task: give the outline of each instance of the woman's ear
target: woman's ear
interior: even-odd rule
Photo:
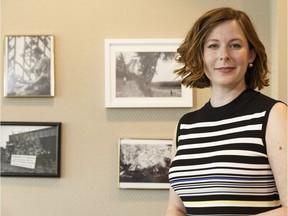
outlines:
[[[249,63],[253,63],[253,61],[254,61],[256,57],[256,53],[254,49],[252,47],[249,51],[249,58],[248,59]]]

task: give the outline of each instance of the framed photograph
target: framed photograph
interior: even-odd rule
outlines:
[[[119,141],[119,188],[124,189],[169,189],[168,175],[171,158],[172,139],[131,139],[121,138]]]
[[[182,40],[180,39],[105,39],[105,104],[107,108],[135,108],[142,107],[146,108],[187,107],[192,107],[192,89],[183,86],[180,79],[172,72],[181,66],[176,61],[177,50]]]
[[[50,35],[10,35],[5,37],[5,61],[4,84],[4,97],[54,97],[54,37]]]
[[[61,122],[51,122],[47,123],[41,122],[7,122],[1,121],[1,146],[0,150],[1,156],[1,176],[36,177],[60,177],[60,152]]]

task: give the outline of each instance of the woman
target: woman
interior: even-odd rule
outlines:
[[[185,65],[174,72],[183,78],[182,83],[188,87],[202,88],[211,87],[211,99],[201,109],[184,115],[180,120],[177,127],[176,140],[177,150],[169,171],[169,179],[171,186],[168,208],[165,216],[204,215],[287,215],[287,106],[283,103],[263,95],[255,90],[269,85],[267,61],[267,57],[264,46],[259,39],[249,18],[244,12],[228,8],[219,8],[207,12],[198,19],[177,51],[179,55],[178,61]]]

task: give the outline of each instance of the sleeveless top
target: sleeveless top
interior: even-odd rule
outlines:
[[[270,110],[277,101],[251,89],[247,89],[234,100],[228,104],[214,109],[208,101],[200,110],[185,114],[179,121],[177,129],[177,152],[170,166],[169,173],[169,181],[172,187],[182,200],[188,215],[235,215],[252,215],[271,210],[281,206],[276,185],[268,159],[266,150],[265,133]]]

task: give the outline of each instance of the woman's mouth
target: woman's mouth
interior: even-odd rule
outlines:
[[[215,68],[215,70],[223,73],[228,73],[234,70],[236,67],[218,67],[220,68]]]

